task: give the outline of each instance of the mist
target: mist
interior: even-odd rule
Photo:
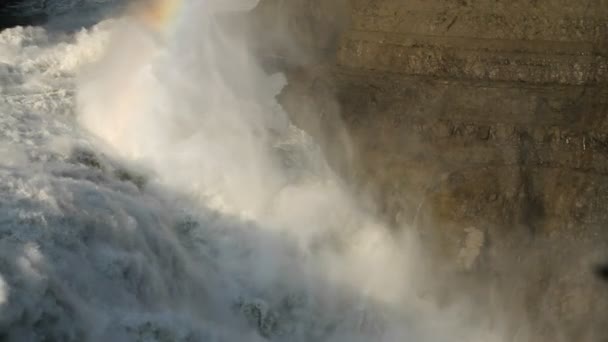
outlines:
[[[275,98],[287,82],[282,74],[266,74],[248,46],[265,46],[264,42],[245,42],[245,36],[227,28],[234,24],[221,15],[227,12],[252,8],[252,1],[208,2],[185,2],[181,19],[166,31],[149,30],[128,19],[119,23],[106,55],[81,78],[79,102],[82,124],[106,142],[120,157],[146,166],[157,183],[190,199],[195,209],[200,206],[253,223],[262,233],[251,235],[246,247],[255,253],[246,260],[240,260],[240,250],[228,250],[218,264],[221,269],[237,277],[249,273],[249,286],[272,296],[262,300],[266,303],[303,291],[310,321],[321,315],[328,325],[336,325],[335,331],[317,338],[342,341],[363,340],[402,340],[431,341],[480,338],[489,340],[484,327],[458,321],[460,314],[435,307],[433,301],[421,299],[429,275],[424,269],[424,259],[412,234],[395,234],[358,204],[348,187],[330,168],[318,144],[305,132],[293,125]],[[290,51],[296,51],[287,38],[279,40]],[[288,33],[275,33],[273,43],[277,44],[276,37],[288,37]],[[239,265],[238,270],[230,270],[230,265]],[[239,234],[226,228],[228,235]]]
[[[252,36],[239,29],[234,14],[254,9],[255,1],[182,1],[175,16],[159,23],[145,14],[162,2],[134,6],[122,17],[107,20],[60,43],[60,48],[45,46],[53,38],[41,29],[27,32],[15,30],[3,33],[12,49],[7,59],[16,64],[14,56],[27,56],[32,65],[56,72],[24,74],[25,84],[70,84],[61,107],[66,129],[61,140],[50,133],[34,146],[51,145],[34,151],[55,163],[41,168],[43,176],[36,178],[18,157],[11,157],[13,170],[5,175],[15,189],[14,208],[26,200],[43,215],[19,221],[30,228],[26,240],[9,244],[1,252],[18,261],[0,269],[0,304],[9,305],[13,313],[0,318],[9,340],[36,340],[45,334],[62,340],[165,341],[498,341],[505,341],[499,312],[487,319],[464,294],[453,305],[442,305],[432,296],[436,278],[430,261],[413,231],[403,226],[397,233],[364,205],[351,186],[334,171],[321,145],[308,133],[296,126],[276,99],[288,81],[282,73],[267,73],[252,46],[264,46],[266,42],[250,42]],[[272,44],[284,44],[288,52],[306,48],[291,45],[288,31],[274,36]],[[37,235],[37,224],[62,234],[51,242]],[[32,49],[12,38],[24,36],[41,44]],[[31,184],[18,183],[16,174],[29,175]],[[79,126],[70,126],[68,116],[74,113]],[[19,153],[17,140],[6,155]],[[9,215],[22,215],[16,209]]]

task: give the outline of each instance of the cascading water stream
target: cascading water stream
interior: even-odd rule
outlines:
[[[419,298],[427,280],[415,239],[391,234],[379,221],[359,207],[347,189],[327,165],[321,151],[310,136],[293,125],[274,98],[285,82],[283,75],[266,75],[248,49],[243,37],[226,33],[222,14],[228,11],[244,11],[256,5],[251,1],[173,1],[170,7],[160,0],[130,16],[109,20],[70,36],[53,35],[40,28],[16,28],[0,33],[0,77],[2,81],[0,171],[0,336],[10,341],[431,341],[500,341],[480,324],[465,323],[463,308],[440,310],[431,301]]]

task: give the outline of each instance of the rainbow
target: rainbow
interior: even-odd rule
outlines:
[[[186,0],[144,0],[145,4],[140,4],[136,9],[137,16],[148,26],[159,32],[165,31],[172,26],[172,25],[178,18],[181,10]]]

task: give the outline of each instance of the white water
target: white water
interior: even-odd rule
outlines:
[[[265,75],[238,37],[227,36],[215,19],[227,1],[188,1],[184,17],[168,31],[159,35],[132,18],[111,19],[72,35],[49,34],[43,28],[16,28],[0,33],[0,337],[12,341],[434,341],[499,341],[497,334],[484,329],[481,322],[467,322],[464,307],[438,309],[432,300],[420,296],[430,284],[415,239],[391,235],[380,222],[357,206],[345,185],[332,173],[314,140],[293,125],[274,98],[285,82],[281,75]],[[241,1],[246,8],[252,1]]]

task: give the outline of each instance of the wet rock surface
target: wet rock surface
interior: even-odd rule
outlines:
[[[425,1],[353,0],[339,8],[332,8],[334,15],[349,13],[348,28],[339,30],[335,48],[321,60],[289,71],[290,84],[282,95],[282,103],[301,124],[321,138],[335,164],[358,165],[349,174],[364,187],[372,189],[384,215],[397,227],[408,226],[417,229],[443,264],[465,274],[463,282],[483,295],[486,306],[515,315],[515,326],[528,325],[534,340],[557,340],[598,341],[606,337],[602,324],[608,312],[607,290],[596,276],[607,273],[596,265],[607,257],[608,250],[607,215],[608,185],[608,2],[602,0],[575,2],[564,0],[503,2],[492,0],[466,1],[438,0]],[[310,11],[299,12],[301,16],[324,10],[316,1],[294,1],[309,6]],[[308,23],[328,28],[327,13]],[[336,127],[345,127],[348,138],[337,139]],[[313,30],[298,32],[307,39],[317,41]],[[302,108],[303,99],[313,99],[313,108]]]

